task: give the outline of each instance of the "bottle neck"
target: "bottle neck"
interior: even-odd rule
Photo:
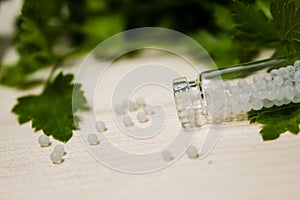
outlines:
[[[205,124],[206,120],[205,115],[203,111],[203,92],[202,90],[200,81],[196,80],[197,81],[189,81],[184,77],[176,79],[173,82],[173,89],[175,101],[179,119],[182,125],[182,127],[186,128],[190,128],[199,127]]]

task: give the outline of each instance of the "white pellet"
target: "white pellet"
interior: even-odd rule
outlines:
[[[146,106],[146,104],[143,98],[141,97],[140,97],[136,99],[136,104],[138,107],[142,107]]]
[[[123,101],[123,106],[126,108],[131,112],[133,112],[137,110],[137,106],[135,102],[130,100],[127,100]]]
[[[283,79],[281,77],[277,76],[273,79],[273,81],[275,85],[279,86],[283,84]]]
[[[283,78],[288,78],[289,76],[289,72],[287,68],[285,67],[283,67],[278,70],[278,75],[282,77]]]
[[[232,86],[230,89],[230,94],[231,92],[232,96],[236,97],[239,96],[239,95],[241,91],[241,89],[240,88],[236,86]]]
[[[229,82],[225,82],[224,84],[224,88],[225,90],[229,90],[231,87],[230,83]]]
[[[300,67],[300,60],[298,60],[294,62],[294,67],[298,70]]]
[[[137,115],[137,119],[140,123],[144,123],[148,121],[148,119],[145,113],[143,112],[139,112]]]
[[[263,108],[263,102],[260,100],[254,99],[251,104],[254,111],[255,110],[259,110]]]
[[[162,156],[165,161],[172,161],[174,158],[171,152],[167,150],[165,150],[162,152]]]
[[[286,67],[287,69],[290,73],[291,74],[295,73],[295,67],[291,65],[290,65]]]
[[[134,124],[130,116],[127,116],[123,117],[123,123],[125,127],[130,127],[134,125]]]
[[[99,144],[98,136],[95,134],[89,134],[87,138],[88,141],[90,145],[95,145]]]
[[[143,109],[145,114],[147,115],[151,115],[155,114],[155,113],[152,107],[150,106],[145,106],[147,107],[143,107],[145,108]]]
[[[300,78],[300,71],[296,71],[294,75],[294,79],[297,80],[299,80]]]
[[[56,164],[62,163],[63,161],[62,155],[59,153],[54,151],[54,152],[51,153],[50,158],[53,163]]]
[[[107,129],[105,123],[102,121],[98,121],[97,123],[96,121],[95,128],[96,128],[98,132],[105,132]]]
[[[250,98],[249,94],[247,93],[249,92],[244,92],[244,91],[240,93],[240,98],[241,102],[248,102]]]
[[[116,114],[119,115],[124,115],[126,112],[126,110],[124,106],[122,105],[116,105],[114,111],[115,109]]]
[[[247,84],[247,83],[244,79],[240,79],[237,84],[240,88],[244,88]]]
[[[280,100],[275,100],[274,103],[276,106],[282,106],[284,103],[284,99]]]
[[[199,157],[199,154],[197,148],[193,146],[192,146],[188,148],[186,152],[189,158],[194,159]]]
[[[54,149],[54,152],[56,152],[62,155],[66,154],[65,153],[65,150],[63,146],[61,145],[56,145]]]
[[[50,142],[49,137],[43,134],[44,135],[39,136],[38,141],[41,146],[42,147],[46,147],[50,145]]]
[[[263,100],[263,106],[266,108],[270,108],[274,105],[272,101],[265,99],[267,100]]]

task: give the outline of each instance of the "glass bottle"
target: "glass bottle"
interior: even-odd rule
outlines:
[[[226,68],[205,71],[199,74],[197,80],[193,81],[189,81],[184,77],[173,80],[173,91],[178,115],[181,125],[185,128],[200,127],[206,124],[226,121],[239,120],[243,120],[247,118],[247,112],[251,110],[260,110],[264,108],[270,108],[274,106],[280,106],[292,103],[300,103],[300,54],[292,57],[287,57],[275,58],[242,64]]]

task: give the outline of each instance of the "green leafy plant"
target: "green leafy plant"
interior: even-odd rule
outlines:
[[[300,104],[288,104],[290,105],[279,106],[281,107],[263,108],[262,110],[256,111],[253,110],[248,113],[248,120],[252,123],[258,123],[263,124],[263,127],[260,132],[264,140],[273,140],[277,138],[283,133],[287,131],[288,131],[293,134],[297,135],[299,133],[300,115]]]
[[[36,131],[41,130],[48,136],[52,135],[54,139],[65,142],[69,140],[72,136],[72,130],[76,129],[76,125],[75,122],[76,116],[73,114],[80,109],[84,108],[86,101],[82,91],[80,89],[80,85],[72,83],[73,75],[64,75],[61,73],[51,82],[47,83],[42,93],[38,95],[31,95],[18,98],[18,102],[15,106],[12,111],[18,115],[18,120],[20,124],[32,121],[32,127]]]

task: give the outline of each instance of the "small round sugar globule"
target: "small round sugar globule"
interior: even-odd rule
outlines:
[[[169,150],[165,150],[162,152],[162,156],[165,161],[172,161],[174,158],[172,154]]]
[[[105,132],[107,129],[105,123],[102,121],[97,121],[95,125],[95,126],[97,130],[97,131],[101,132]]]
[[[50,145],[51,144],[50,141],[49,137],[43,134],[40,136],[39,135],[38,141],[41,146],[42,147],[46,147]]]
[[[145,113],[143,112],[139,112],[137,115],[137,119],[140,123],[144,123],[148,121],[148,119]]]
[[[63,162],[63,159],[61,154],[55,151],[51,153],[50,158],[51,160],[54,164],[58,164]]]
[[[140,97],[136,99],[136,105],[141,108],[145,106],[146,106],[146,104],[143,98]]]
[[[197,148],[194,146],[192,146],[188,148],[186,152],[189,158],[194,159],[199,157],[199,154]]]
[[[56,145],[54,149],[54,152],[56,152],[62,155],[65,155],[65,150],[63,146],[61,145]]]
[[[135,102],[134,101],[128,100],[128,104],[127,107],[128,105],[128,109],[131,113],[132,112],[137,110],[137,106]]]
[[[123,117],[123,123],[125,127],[130,127],[134,125],[134,124],[130,116],[127,116]]]
[[[99,140],[97,135],[95,134],[89,134],[87,138],[89,144],[91,145],[95,145],[99,144]]]
[[[145,106],[147,107],[143,107],[145,108],[143,109],[145,114],[147,115],[151,115],[155,114],[154,109],[150,106]]]

